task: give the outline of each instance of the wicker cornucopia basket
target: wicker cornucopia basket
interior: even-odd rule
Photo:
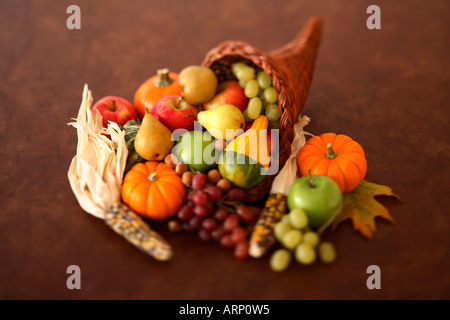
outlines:
[[[243,61],[253,66],[263,69],[271,78],[278,95],[278,103],[280,110],[280,118],[278,168],[282,168],[290,154],[294,134],[293,129],[299,115],[304,107],[311,83],[317,53],[319,47],[323,22],[319,17],[311,17],[299,34],[290,42],[278,49],[267,53],[263,53],[247,43],[238,41],[227,41],[220,44],[208,52],[202,64],[203,66],[210,67],[216,74],[220,81],[232,79],[231,64],[238,61]],[[248,190],[246,198],[248,202],[255,202],[261,200],[269,191],[275,174],[267,176],[257,187]]]

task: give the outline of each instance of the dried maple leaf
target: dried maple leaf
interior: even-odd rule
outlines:
[[[363,180],[356,189],[349,193],[344,194],[344,203],[342,209],[333,222],[332,228],[334,229],[338,224],[347,219],[351,219],[353,224],[354,229],[359,231],[363,236],[369,239],[372,238],[373,233],[376,229],[375,218],[380,216],[394,224],[394,220],[387,209],[383,205],[376,201],[374,197],[380,195],[393,196],[398,198],[389,187],[368,182]]]

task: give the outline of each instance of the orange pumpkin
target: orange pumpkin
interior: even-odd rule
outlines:
[[[183,204],[186,193],[186,189],[182,183],[180,177],[174,170],[169,168],[165,163],[149,161],[144,163],[139,163],[133,166],[131,170],[126,175],[123,182],[121,190],[122,201],[137,213],[145,217],[155,220],[164,220],[175,215]]]
[[[349,192],[355,189],[364,178],[367,170],[367,163],[363,148],[355,141],[346,135],[330,133],[329,132],[309,139],[301,149],[298,155],[297,163],[301,176],[309,175],[309,169],[312,175],[325,175],[330,177],[336,181],[343,193]]]
[[[142,120],[145,114],[146,108],[150,114],[155,103],[161,98],[165,96],[174,94],[177,95],[181,95],[181,88],[178,82],[178,74],[171,72],[166,68],[157,70],[157,74],[152,77],[143,83],[138,89],[135,94],[134,99],[134,105],[138,114],[139,118]]]

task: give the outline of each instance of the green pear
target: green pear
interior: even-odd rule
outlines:
[[[174,143],[171,131],[152,115],[150,113],[146,112],[139,129],[136,135],[134,143],[135,151],[143,158],[150,161],[159,161],[164,159],[167,154],[171,153]]]
[[[228,104],[223,104],[212,109],[204,111],[198,112],[197,118],[201,125],[207,129],[210,133],[213,136],[217,139],[230,140],[240,133],[237,129],[244,129],[245,125],[245,119],[243,114],[240,109],[235,106]]]

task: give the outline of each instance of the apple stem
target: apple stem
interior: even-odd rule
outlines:
[[[154,82],[154,84],[158,87],[165,87],[170,85],[173,81],[174,80],[169,77],[169,70],[168,68],[164,68],[162,69],[158,69],[157,72],[158,77]]]
[[[148,178],[149,181],[153,182],[157,180],[157,176],[155,172],[153,172],[153,174],[152,172]]]
[[[117,109],[116,100],[114,99],[112,99],[111,104],[112,102],[112,106],[107,109],[111,111],[116,111]]]
[[[176,108],[178,109],[180,108],[180,104],[183,100],[183,97],[179,96],[176,101]]]
[[[309,184],[311,188],[316,188],[316,184],[315,184],[311,173],[311,169],[308,169],[309,177]]]
[[[327,146],[328,151],[326,153],[326,157],[329,159],[333,159],[337,157],[337,155],[334,151],[332,147],[331,143],[328,143]]]

